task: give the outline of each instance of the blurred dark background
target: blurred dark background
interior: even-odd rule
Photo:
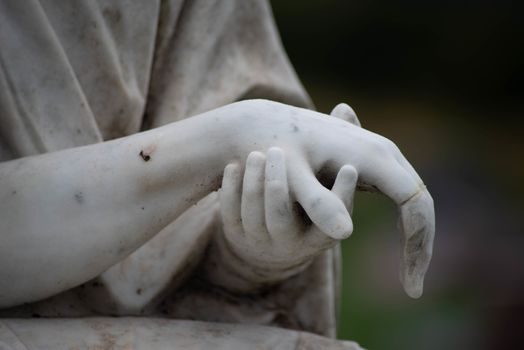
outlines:
[[[328,113],[338,102],[346,102],[354,108],[364,127],[388,137],[398,145],[425,181],[435,201],[437,233],[432,264],[427,277],[424,297],[413,301],[403,294],[397,276],[399,242],[396,226],[396,209],[389,201],[376,195],[362,194],[357,195],[354,215],[355,233],[343,243],[344,263],[344,286],[339,338],[355,340],[368,349],[477,349],[522,348],[524,341],[524,124],[524,38],[523,3],[514,1],[461,1],[311,0],[305,1],[273,0],[272,5],[283,42],[293,64],[320,112]]]

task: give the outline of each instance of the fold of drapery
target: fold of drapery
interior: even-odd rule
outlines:
[[[180,12],[173,14],[177,1],[165,1],[161,17],[150,90],[150,99],[147,109],[147,118],[144,125],[146,129],[194,115],[240,99],[265,98],[303,107],[312,107],[312,103],[297,77],[282,46],[269,5],[266,1],[246,0],[220,1],[193,0],[185,2]],[[176,18],[176,28],[165,24],[175,22],[172,18]]]
[[[51,0],[34,0],[20,1],[0,0],[0,161],[7,160],[89,144],[124,136],[179,120],[241,99],[252,98],[266,98],[304,107],[311,107],[311,103],[288,60],[277,33],[268,3],[260,0],[194,0],[128,1],[107,0],[93,1],[74,0],[62,2]],[[293,298],[282,311],[294,320],[295,327],[334,337],[336,318],[335,313],[333,261],[332,253],[326,253],[294,281],[287,281],[283,289],[293,290]],[[35,309],[45,317],[46,312],[67,315],[68,309],[62,313],[64,296],[58,296],[12,312],[17,315],[32,314]],[[90,305],[84,305],[87,315],[92,315]],[[188,249],[174,245],[172,249]],[[180,269],[188,262],[181,261]],[[267,312],[279,315],[274,309]],[[73,290],[68,296],[76,297]]]
[[[27,1],[0,1],[0,135],[12,158],[16,158],[101,141],[101,136],[88,103],[65,51],[59,40],[40,3],[36,0]]]
[[[267,98],[306,107],[311,104],[285,54],[276,31],[268,4],[263,1],[228,1],[174,0],[137,2],[107,1],[69,1],[58,4],[53,0],[30,0],[21,2],[0,0],[0,113],[1,161],[83,145],[124,136],[191,116],[244,98]]]

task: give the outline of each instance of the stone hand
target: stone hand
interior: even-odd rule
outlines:
[[[408,295],[418,298],[422,293],[424,276],[431,258],[434,233],[434,212],[432,199],[419,176],[394,144],[386,138],[363,129],[349,107],[340,104],[331,114],[341,118],[327,117],[319,113],[266,101],[244,101],[250,107],[246,111],[246,117],[261,114],[267,118],[251,118],[247,124],[251,124],[251,130],[246,130],[245,123],[237,134],[237,149],[252,149],[247,158],[242,191],[239,190],[240,168],[233,164],[227,166],[223,182],[228,191],[222,194],[230,197],[222,213],[230,228],[229,241],[237,246],[231,248],[251,257],[251,261],[266,261],[266,266],[303,262],[304,257],[322,250],[328,243],[322,242],[314,249],[304,249],[314,237],[328,236],[335,240],[347,238],[352,232],[353,224],[347,208],[351,200],[352,190],[338,195],[336,186],[333,190],[326,189],[317,178],[317,173],[338,174],[338,181],[346,181],[355,176],[358,188],[383,193],[395,201],[399,207],[403,246],[400,273],[401,281]],[[305,232],[292,209],[295,202],[299,203],[316,228],[317,232]],[[271,130],[275,130],[272,139],[266,140]],[[236,232],[236,241],[232,239],[232,232]],[[257,245],[266,249],[255,249]]]
[[[306,220],[291,196],[288,184],[285,155],[282,149],[274,147],[269,149],[266,155],[256,151],[249,154],[243,175],[239,164],[230,164],[225,168],[222,186],[219,195],[224,237],[227,247],[238,259],[247,264],[242,269],[253,269],[252,273],[261,281],[266,282],[282,280],[298,272],[307,266],[317,254],[333,245],[338,241],[325,234],[315,225]],[[339,171],[331,192],[341,200],[349,211],[356,186],[357,178],[356,170],[352,166],[346,165]]]

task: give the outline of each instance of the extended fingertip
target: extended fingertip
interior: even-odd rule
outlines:
[[[421,297],[423,293],[423,278],[414,277],[410,276],[405,276],[405,277],[402,281],[403,286],[405,291],[408,296],[412,298],[417,299]]]

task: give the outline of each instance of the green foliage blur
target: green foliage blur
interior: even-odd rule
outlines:
[[[283,43],[297,72],[320,112],[328,113],[338,102],[346,102],[354,108],[364,127],[388,137],[397,144],[425,181],[435,200],[437,231],[432,264],[426,282],[425,293],[420,300],[412,300],[403,294],[397,276],[399,240],[396,224],[396,209],[390,201],[377,195],[357,194],[354,213],[355,233],[343,243],[343,288],[339,338],[355,340],[368,349],[476,349],[521,348],[524,341],[524,323],[521,316],[524,311],[524,141],[523,128],[524,26],[522,20],[523,4],[515,1],[464,1],[308,0],[304,1],[272,0],[272,6]]]

